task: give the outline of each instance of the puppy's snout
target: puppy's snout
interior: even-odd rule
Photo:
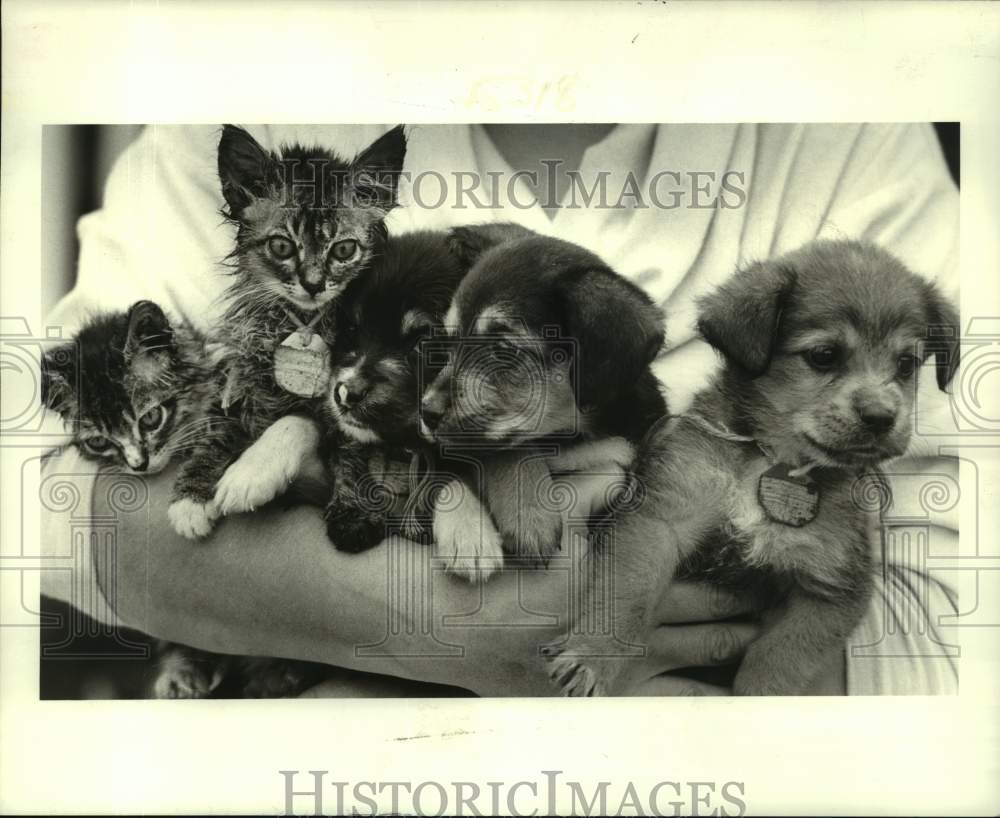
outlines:
[[[875,399],[855,398],[855,409],[860,420],[867,430],[874,434],[881,435],[890,432],[896,423],[896,407],[885,401]]]
[[[429,404],[425,401],[421,406],[420,417],[424,424],[429,430],[433,431],[437,429],[444,414],[444,409],[443,405]]]
[[[370,386],[368,383],[358,378],[352,378],[338,382],[334,390],[334,399],[337,405],[344,409],[349,409],[357,405],[368,393]]]

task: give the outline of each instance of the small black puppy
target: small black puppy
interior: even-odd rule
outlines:
[[[438,328],[466,268],[461,254],[452,252],[447,232],[420,231],[391,238],[370,274],[348,293],[336,322],[338,326],[327,407],[333,431],[330,443],[330,470],[335,486],[326,510],[327,532],[337,549],[360,553],[385,539],[389,516],[403,519],[403,504],[415,488],[414,479],[425,474],[428,460],[420,456],[430,448],[418,433],[419,381],[430,376],[421,372],[420,344]]]
[[[424,436],[446,446],[476,452],[474,482],[457,480],[443,495],[457,500],[435,506],[434,531],[438,552],[458,574],[479,582],[503,565],[504,552],[543,561],[560,545],[561,515],[542,500],[550,475],[544,451],[557,451],[567,471],[605,462],[613,449],[628,468],[634,446],[667,408],[650,364],[664,342],[663,315],[643,291],[617,274],[594,254],[576,245],[507,225],[488,225],[452,231],[452,242],[473,264],[454,296],[445,323],[450,342],[448,360],[423,397],[420,420]]]

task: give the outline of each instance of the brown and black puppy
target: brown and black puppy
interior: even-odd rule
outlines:
[[[584,618],[568,639],[544,649],[553,678],[569,696],[613,694],[630,648],[641,645],[656,590],[676,574],[758,592],[765,600],[764,633],[749,649],[734,680],[735,693],[747,695],[800,694],[860,622],[872,589],[872,536],[878,522],[865,500],[867,483],[879,463],[904,454],[910,439],[918,367],[934,354],[939,388],[945,389],[958,365],[958,316],[935,287],[915,275],[889,253],[871,244],[840,241],[813,243],[777,259],[750,266],[704,300],[698,329],[724,357],[724,369],[685,415],[657,427],[639,454],[635,477],[645,496],[637,510],[621,515],[605,544],[604,567],[613,579],[612,594],[598,593],[596,582],[584,604]],[[613,621],[613,633],[589,635],[591,624]]]
[[[666,413],[666,404],[650,365],[664,341],[663,315],[643,291],[614,272],[599,257],[574,244],[517,230],[506,232],[495,226],[453,231],[453,241],[479,255],[458,289],[445,320],[448,334],[446,363],[424,395],[421,407],[422,433],[456,458],[465,457],[470,471],[442,493],[449,501],[436,504],[433,530],[438,551],[456,573],[478,582],[503,565],[504,553],[543,562],[560,545],[562,517],[545,499],[552,483],[548,465],[554,453],[571,469],[618,459],[627,468],[636,444],[654,422]]]

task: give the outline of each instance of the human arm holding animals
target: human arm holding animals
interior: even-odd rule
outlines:
[[[150,128],[115,169],[103,209],[81,225],[82,244],[80,285],[52,319],[70,325],[82,307],[104,306],[108,295],[128,301],[146,295],[203,326],[210,322],[206,303],[225,286],[222,277],[207,273],[229,249],[225,233],[217,229],[219,198],[212,168],[217,129]],[[804,128],[810,138],[802,139],[791,128],[777,155],[800,145],[799,167],[824,167],[822,176],[841,180],[829,189],[817,192],[807,173],[788,181],[788,204],[766,216],[767,202],[751,202],[746,210],[768,229],[786,228],[776,241],[794,244],[811,239],[823,230],[862,235],[884,242],[920,272],[955,280],[956,241],[942,240],[943,233],[956,236],[955,197],[927,128],[859,126],[853,153],[845,167],[827,167],[823,128]],[[258,588],[252,608],[223,607],[207,615],[215,624],[199,625],[184,603],[206,604],[197,579],[184,573],[193,559],[203,562],[201,576],[213,578],[213,588],[252,578],[263,585],[285,572],[294,543],[269,551],[265,547],[279,533],[267,513],[256,520],[234,518],[223,525],[218,536],[260,545],[253,551],[258,570],[227,579],[225,574],[243,562],[235,553],[236,565],[222,558],[223,550],[208,549],[195,555],[180,548],[180,543],[156,552],[161,573],[155,576],[157,592],[142,600],[147,576],[141,571],[122,571],[116,586],[130,598],[118,607],[126,621],[158,627],[177,627],[176,638],[212,630],[209,648],[231,630],[232,649],[252,648],[264,610],[280,621],[286,604],[280,591]],[[344,597],[359,601],[349,614],[358,621],[341,623],[349,634],[368,615],[378,618],[385,609],[385,591],[364,595],[343,587]],[[322,563],[344,580],[372,560],[374,555],[352,558],[323,551]],[[149,543],[148,532],[132,528],[120,547],[132,553],[129,564],[135,568],[158,543]],[[311,597],[303,591],[297,598],[330,628],[329,616],[348,606],[324,606],[325,590]],[[316,535],[309,548],[327,548],[321,526],[312,532],[313,520],[290,534],[294,540]],[[813,207],[826,212],[815,224],[792,223]],[[248,652],[262,653],[274,648],[274,636],[261,633],[261,644]],[[469,590],[455,580],[437,577],[459,597]],[[515,639],[513,628],[474,632],[490,634],[498,651],[497,633]],[[344,133],[360,145],[372,137],[371,127],[361,134]],[[498,593],[512,578],[504,574],[488,585]],[[310,513],[303,508],[283,515],[288,522]],[[65,540],[65,535],[51,534],[52,547]],[[672,389],[683,384],[683,378],[670,377]],[[51,592],[65,597],[53,582]],[[538,573],[538,583],[551,572]],[[123,286],[107,287],[109,279]]]

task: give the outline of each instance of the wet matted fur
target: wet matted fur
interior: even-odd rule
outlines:
[[[579,622],[565,639],[544,649],[553,679],[568,695],[601,695],[615,692],[629,656],[641,655],[655,594],[676,573],[758,595],[765,606],[763,635],[749,647],[735,678],[734,692],[745,695],[801,694],[855,629],[868,605],[873,582],[873,537],[879,520],[871,496],[885,497],[883,480],[871,491],[878,463],[903,454],[910,440],[918,364],[934,354],[938,386],[944,390],[958,365],[958,315],[936,289],[879,246],[852,241],[816,242],[776,259],[745,268],[701,303],[700,333],[724,356],[724,370],[698,395],[686,416],[657,426],[641,450],[635,473],[645,498],[636,511],[621,514],[594,563],[592,581]],[[819,493],[816,517],[800,526],[769,518],[758,498],[758,480],[775,463],[807,469]]]
[[[286,391],[275,381],[274,358],[277,347],[301,325],[316,321],[314,329],[330,345],[335,344],[335,302],[354,279],[364,274],[382,251],[386,237],[384,218],[396,204],[397,185],[407,142],[401,125],[387,132],[349,162],[328,149],[293,145],[272,153],[262,148],[246,130],[229,125],[223,128],[218,155],[219,178],[227,207],[223,215],[236,226],[235,248],[230,256],[234,279],[226,295],[229,305],[216,333],[229,350],[226,391],[215,410],[218,415],[237,418],[225,437],[206,440],[186,461],[177,482],[170,517],[176,531],[188,537],[201,537],[210,531],[220,512],[215,502],[217,485],[230,464],[276,420],[293,413],[316,417],[324,404],[322,397],[308,398]],[[254,495],[230,486],[230,511],[233,497]]]

